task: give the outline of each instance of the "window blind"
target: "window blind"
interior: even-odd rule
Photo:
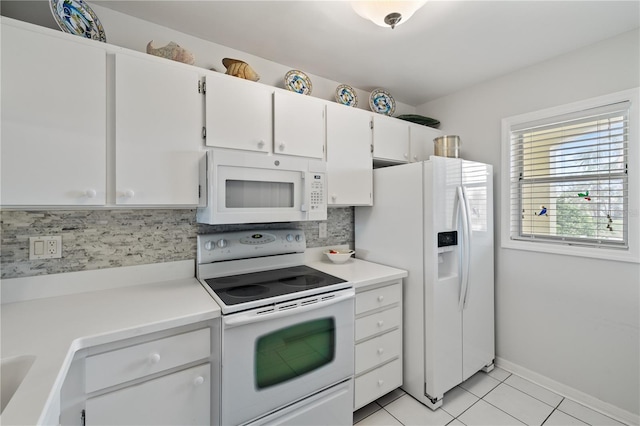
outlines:
[[[510,160],[510,223],[512,239],[568,244],[624,248],[628,248],[628,187],[627,168],[630,102],[621,102],[599,107],[512,126],[510,130],[511,155]]]

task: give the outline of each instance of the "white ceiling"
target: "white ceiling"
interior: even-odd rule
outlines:
[[[640,23],[640,0],[616,1],[454,1],[430,0],[410,20],[394,29],[379,27],[357,15],[348,1],[176,1],[161,0],[127,1],[109,0],[91,2],[204,39],[258,56],[284,65],[368,91],[380,87],[387,89],[396,100],[415,106],[481,82],[639,27]]]

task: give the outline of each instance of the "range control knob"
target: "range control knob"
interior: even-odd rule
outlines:
[[[301,242],[302,240],[303,239],[301,234],[297,234],[295,237],[296,242]]]
[[[228,244],[227,240],[223,239],[221,239],[217,242],[217,246],[220,248],[224,248],[227,247]]]
[[[292,234],[288,234],[286,235],[286,239],[288,242],[292,242],[294,239],[294,238]]]
[[[212,250],[214,247],[214,245],[212,241],[207,241],[209,242],[206,242],[204,246],[206,250]]]

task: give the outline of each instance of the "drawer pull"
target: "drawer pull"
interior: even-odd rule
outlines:
[[[377,355],[382,355],[384,352],[384,348],[378,348],[377,353],[379,354]]]
[[[199,386],[203,384],[204,382],[204,377],[200,376],[198,376],[193,380],[193,384],[196,386]]]
[[[379,295],[381,296],[378,296],[377,300],[379,301],[377,302],[382,302],[384,300],[384,296],[383,295]]]
[[[154,354],[149,355],[149,362],[153,364],[157,364],[160,360],[161,358],[160,354],[156,353],[152,353]]]
[[[384,321],[383,320],[379,320],[377,323],[378,328],[379,327],[382,327],[384,325]]]
[[[380,379],[377,382],[378,386],[380,387],[384,384],[384,380]]]

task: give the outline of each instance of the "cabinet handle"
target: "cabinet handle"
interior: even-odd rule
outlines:
[[[382,327],[384,325],[384,321],[383,320],[379,320],[377,323],[378,328],[379,327]]]
[[[377,383],[379,387],[383,385],[384,384],[384,380],[380,379],[379,379]]]
[[[377,353],[379,354],[377,355],[382,355],[384,352],[384,348],[378,348]]]
[[[279,149],[280,151],[284,151],[285,147],[285,143],[281,142],[279,145]]]
[[[160,354],[156,353],[152,353],[154,354],[149,355],[149,362],[153,364],[157,364],[160,360],[161,358]]]
[[[337,195],[336,194],[332,194],[331,198],[333,199],[331,200],[335,202],[337,198]]]
[[[414,161],[417,161],[418,160],[417,155],[414,155],[413,157]]]
[[[261,140],[257,143],[257,147],[261,149],[264,147],[265,143],[263,140]]]
[[[127,198],[133,198],[135,194],[135,193],[133,190],[129,189],[120,193],[120,197]]]
[[[381,296],[378,296],[377,300],[379,301],[377,302],[382,302],[384,300],[384,296],[380,295]]]
[[[408,158],[408,154],[406,153],[403,154],[404,158]]]
[[[87,189],[84,194],[87,198],[91,199],[96,197],[97,193],[95,189]]]
[[[199,386],[203,384],[204,382],[204,377],[200,376],[197,376],[193,381],[194,386]]]

